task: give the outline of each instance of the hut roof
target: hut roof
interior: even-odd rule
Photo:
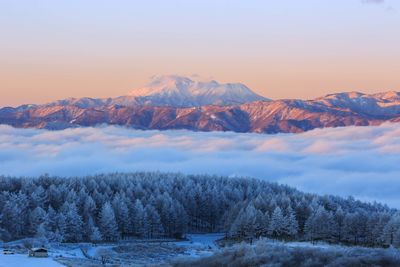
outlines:
[[[36,252],[45,252],[49,251],[45,248],[41,247],[39,248],[31,248],[31,251]]]

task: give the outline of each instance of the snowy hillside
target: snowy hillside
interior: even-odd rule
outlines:
[[[330,94],[324,97],[319,98],[313,101],[315,103],[321,104],[327,107],[345,110],[346,109],[354,112],[361,113],[366,115],[375,116],[392,116],[400,114],[400,93],[393,91],[389,91],[385,92],[373,94],[366,94],[358,92],[350,92],[342,93]]]

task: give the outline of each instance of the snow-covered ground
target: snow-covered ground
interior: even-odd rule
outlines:
[[[124,242],[109,244],[93,244],[89,243],[67,244],[56,244],[48,245],[49,253],[49,258],[33,258],[29,257],[25,254],[6,255],[0,254],[0,267],[43,267],[64,266],[54,260],[56,259],[71,266],[85,264],[99,264],[100,260],[98,254],[99,251],[108,253],[112,263],[132,265],[157,264],[165,263],[176,258],[183,257],[197,257],[209,256],[218,249],[215,241],[224,237],[224,234],[218,233],[212,234],[187,234],[187,241],[162,240],[135,240]],[[21,246],[21,241],[8,242],[8,246]],[[21,250],[15,251],[21,253]]]
[[[284,242],[280,243],[289,247],[310,247],[324,249],[330,249],[339,248],[343,248],[343,246],[337,245],[328,244],[323,242],[319,243],[303,242],[289,242],[283,243]]]
[[[217,247],[215,243],[215,241],[216,241],[225,237],[225,234],[223,233],[214,233],[210,234],[189,234],[188,233],[187,238],[192,245],[198,245],[207,246],[211,248],[216,249]],[[184,244],[184,242],[181,242],[181,244]]]
[[[82,251],[79,247],[79,245],[78,244],[76,248],[69,248],[67,249],[64,247],[54,249],[53,247],[49,253],[50,258],[51,257],[57,257],[76,258],[85,258],[85,257],[82,252]]]
[[[87,255],[90,257],[95,258],[97,254],[97,251],[100,249],[111,249],[116,246],[103,245],[99,245],[101,246],[92,246],[87,249]]]
[[[38,258],[28,257],[27,253],[22,254],[24,250],[17,246],[22,241],[15,241],[11,243],[15,246],[15,254],[11,255],[4,255],[0,245],[0,267],[58,267],[66,265],[69,266],[97,266],[101,264],[100,255],[104,255],[108,258],[107,263],[112,265],[121,266],[169,266],[169,264],[183,263],[187,263],[193,260],[201,260],[218,255],[223,255],[226,251],[229,252],[236,247],[227,245],[223,250],[217,246],[216,241],[224,237],[224,234],[214,233],[216,234],[187,234],[187,241],[161,240],[135,240],[116,243],[100,244],[83,243],[71,244],[56,244],[48,245],[49,251],[49,258]],[[394,253],[391,257],[397,257],[400,263],[399,250],[371,249],[360,247],[349,247],[324,243],[298,242],[283,242],[266,238],[258,240],[254,240],[252,244],[246,243],[236,244],[238,248],[245,248],[249,254],[263,250],[267,250],[277,254],[280,249],[284,252],[290,254],[291,251],[310,251],[319,255],[325,253],[329,253],[334,257],[336,252],[344,257],[357,258],[357,254],[367,255],[371,254],[375,257],[385,257],[386,254]]]
[[[209,255],[213,253],[218,248],[215,242],[226,235],[222,233],[213,233],[211,234],[188,234],[187,237],[188,241],[173,242],[175,245],[179,247],[185,248],[185,254],[194,257],[199,257]]]
[[[215,241],[219,240],[225,236],[225,234],[221,233],[214,233],[210,234],[188,234],[187,237],[188,241],[184,241],[176,242],[175,243],[177,246],[194,248],[206,250],[204,249],[216,249],[217,247],[215,243]]]
[[[21,254],[5,255],[1,253],[0,256],[0,267],[57,267],[64,266],[62,265],[51,258],[38,258],[30,257],[29,258],[27,254]]]
[[[0,267],[43,267],[64,266],[54,260],[57,259],[64,263],[72,265],[86,263],[91,264],[100,262],[98,257],[98,250],[107,251],[110,253],[112,260],[118,263],[137,264],[153,264],[164,263],[171,260],[189,257],[190,258],[197,258],[210,256],[219,249],[216,243],[217,240],[224,238],[225,233],[213,233],[211,234],[187,234],[187,241],[161,240],[134,240],[126,242],[107,244],[94,244],[88,243],[49,245],[49,258],[33,258],[29,257],[25,254],[6,255],[0,254]],[[307,247],[332,248],[332,246],[324,243],[316,244],[312,244],[308,242],[288,242],[286,243],[268,239],[264,239],[268,244],[283,245],[290,247]],[[17,240],[8,244],[10,245],[17,245],[22,242]]]

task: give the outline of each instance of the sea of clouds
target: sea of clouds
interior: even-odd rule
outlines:
[[[58,131],[51,131],[32,129],[17,129],[7,126],[0,126],[0,174],[16,176],[36,176],[46,173],[51,175],[76,176],[108,172],[151,171],[160,171],[181,172],[195,174],[203,173],[236,176],[249,176],[290,185],[304,191],[345,196],[352,195],[360,199],[370,201],[376,200],[400,208],[400,124],[386,124],[376,127],[353,127],[318,129],[301,134],[279,134],[275,135],[255,134],[242,134],[227,132],[151,131],[132,130],[120,127],[79,128]]]

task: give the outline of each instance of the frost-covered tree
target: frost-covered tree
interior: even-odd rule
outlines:
[[[157,211],[154,207],[150,205],[146,205],[145,210],[145,220],[148,225],[146,228],[147,230],[146,237],[148,238],[152,238],[157,237],[163,234],[164,232],[163,226],[162,226],[160,217]]]
[[[45,227],[48,222],[47,214],[45,210],[40,206],[37,206],[29,215],[29,230],[32,235],[36,235],[39,225],[43,227],[43,232]]]
[[[188,232],[226,232],[230,237],[247,240],[261,236],[283,239],[305,239],[373,246],[390,245],[399,246],[397,211],[376,203],[364,203],[351,198],[345,199],[338,197],[302,193],[290,187],[248,178],[231,178],[202,175],[185,175],[177,173],[163,173],[138,172],[103,174],[79,178],[51,177],[47,175],[36,178],[0,177],[0,239],[6,241],[28,237],[44,237],[52,241],[78,242],[83,241],[103,241],[114,240],[120,237],[131,237],[150,238],[162,236],[181,238]]]
[[[251,202],[247,207],[243,208],[239,213],[236,219],[233,223],[230,229],[230,235],[235,237],[242,238],[247,238],[252,239],[256,237],[262,236],[262,235],[267,233],[268,221],[260,210],[257,210]]]
[[[78,212],[78,210],[75,204],[71,203],[65,202],[62,208],[65,218],[65,231],[64,236],[66,241],[75,242],[82,241],[83,226],[82,219]]]
[[[68,237],[68,235],[67,230],[68,232],[67,225],[67,220],[65,215],[63,214],[65,213],[60,212],[57,216],[57,228],[55,232],[59,235],[59,236],[60,241],[66,241]]]
[[[399,232],[400,228],[400,213],[396,213],[395,215],[391,217],[391,218],[385,226],[382,233],[382,237],[385,243],[392,246],[396,238],[396,243],[398,242],[396,234]]]
[[[103,239],[100,231],[98,227],[96,226],[92,217],[89,217],[88,222],[86,227],[87,229],[87,236],[90,241],[95,242],[100,241]]]
[[[130,216],[128,207],[126,203],[127,200],[123,197],[118,194],[113,198],[112,205],[114,209],[117,223],[118,225],[119,232],[125,234],[129,233],[130,226],[131,226]]]
[[[345,213],[341,207],[338,207],[334,215],[334,219],[336,228],[336,231],[334,231],[334,238],[337,242],[341,242],[343,237]]]
[[[47,231],[45,223],[41,223],[36,227],[35,236],[35,237],[43,239],[47,239],[47,235],[48,236],[50,232],[48,231]]]
[[[96,214],[96,204],[92,197],[90,195],[86,195],[88,196],[84,199],[83,208],[83,214],[85,221],[88,221],[89,218],[95,216]]]
[[[319,206],[316,211],[312,213],[310,217],[306,220],[304,231],[306,237],[310,240],[314,241],[323,240],[328,241],[332,240],[336,226],[335,222],[331,213],[327,211],[323,206]]]
[[[22,233],[23,223],[20,219],[20,214],[21,216],[22,212],[18,204],[13,201],[7,201],[3,207],[1,214],[2,216],[2,226],[7,233],[15,238],[16,238],[20,237]]]
[[[132,210],[132,216],[131,218],[133,226],[133,234],[139,237],[143,237],[146,236],[147,231],[146,226],[146,220],[145,211],[142,203],[140,200],[136,200]]]
[[[276,207],[271,216],[269,227],[269,234],[274,238],[282,238],[286,235],[287,223],[287,222],[284,216],[280,207]]]
[[[343,236],[343,240],[350,242],[357,243],[357,229],[358,225],[357,224],[356,215],[353,213],[349,213],[345,215],[343,225],[343,232],[344,232]]]
[[[114,211],[110,203],[111,202],[105,202],[103,206],[100,213],[100,226],[102,235],[105,240],[117,240],[119,237],[118,227],[117,225],[115,216]]]
[[[286,217],[285,215],[286,224],[286,228],[285,230],[286,234],[289,238],[293,238],[298,234],[299,228],[298,222],[295,214],[291,207],[289,207],[287,213]]]

